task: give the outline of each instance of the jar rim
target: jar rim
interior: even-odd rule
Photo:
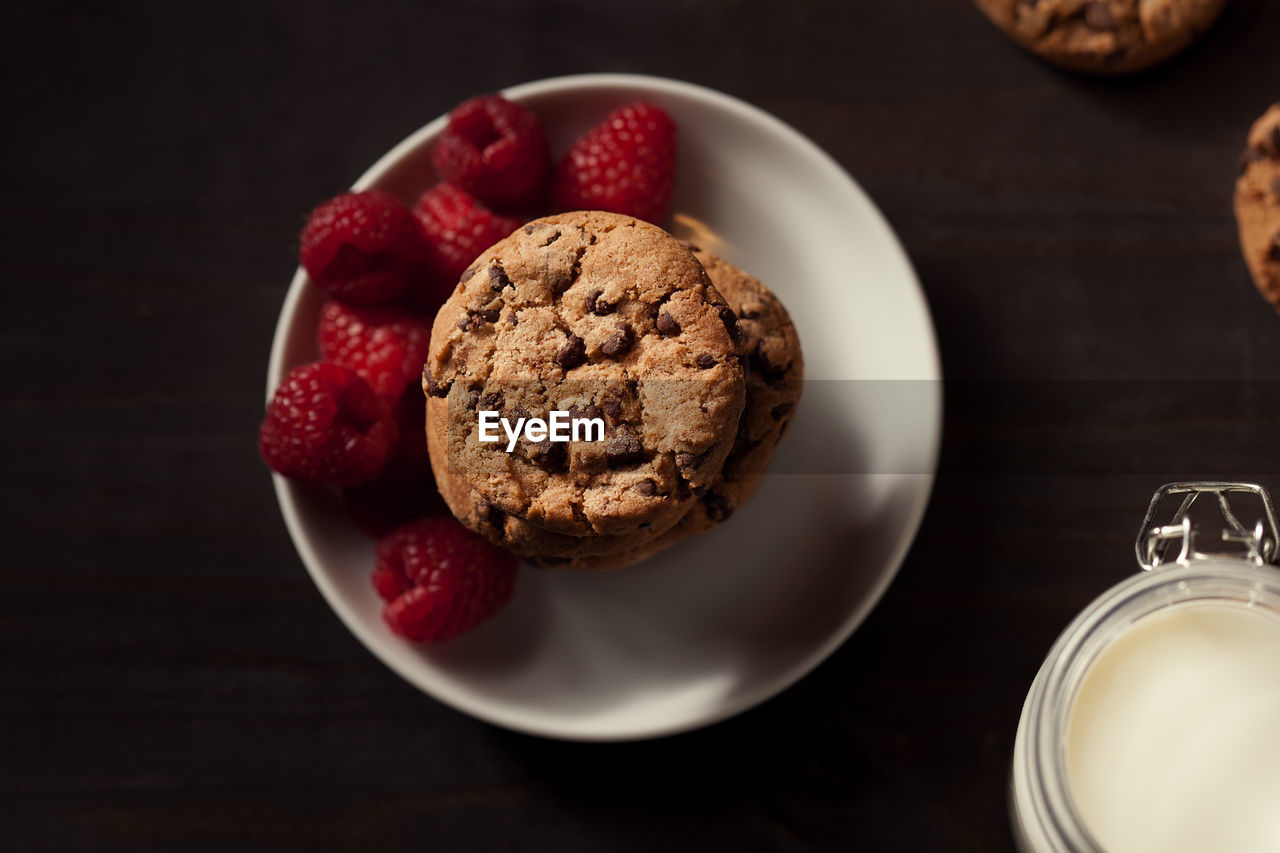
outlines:
[[[1061,633],[1049,651],[1027,699],[1025,757],[1030,803],[1041,826],[1060,849],[1088,853],[1105,853],[1083,820],[1071,792],[1066,759],[1066,734],[1078,689],[1100,653],[1133,624],[1160,611],[1196,603],[1225,602],[1252,607],[1260,605],[1280,618],[1280,570],[1270,565],[1259,565],[1245,560],[1216,557],[1139,573],[1119,582],[1090,602]]]

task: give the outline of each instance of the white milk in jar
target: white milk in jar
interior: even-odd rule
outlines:
[[[1102,848],[1112,853],[1177,853],[1195,851],[1280,851],[1280,614],[1242,604],[1194,603],[1164,609],[1140,619],[1100,652],[1078,688],[1069,719],[1066,742],[1068,787],[1081,819]]]
[[[1067,626],[1049,652],[1026,697],[1015,738],[1010,791],[1012,827],[1019,850],[1034,853],[1280,853],[1280,572],[1275,565],[1280,529],[1270,495],[1259,485],[1238,483],[1174,483],[1156,491],[1134,548],[1142,571],[1104,591]],[[1231,500],[1261,502],[1261,517],[1251,528],[1242,523]],[[1167,497],[1181,503],[1170,525],[1153,523]],[[1191,508],[1199,500],[1199,509],[1217,507],[1219,523],[1194,523]]]

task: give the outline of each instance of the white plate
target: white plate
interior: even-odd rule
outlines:
[[[760,277],[786,302],[801,336],[809,381],[794,424],[756,498],[723,526],[638,567],[603,575],[522,568],[513,600],[497,617],[461,639],[435,648],[419,648],[392,636],[380,618],[381,605],[369,583],[374,544],[352,528],[332,494],[274,478],[282,514],[302,560],[331,607],[367,648],[398,674],[438,700],[491,723],[529,733],[575,740],[626,740],[672,734],[721,720],[766,700],[806,674],[848,637],[887,588],[916,532],[932,485],[940,430],[940,366],[927,306],[908,260],[891,230],[866,195],[834,161],[794,129],[742,101],[685,82],[631,75],[583,75],[526,83],[504,93],[540,113],[556,154],[617,105],[641,98],[661,104],[677,121],[680,135],[675,228]],[[278,323],[268,373],[268,394],[291,366],[312,360],[320,297],[300,269],[291,285]],[[354,186],[381,187],[409,201],[434,182],[428,149],[446,122],[441,116],[380,159]]]

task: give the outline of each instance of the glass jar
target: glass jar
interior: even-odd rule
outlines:
[[[1241,608],[1275,619],[1280,638],[1280,571],[1266,565],[1276,554],[1277,528],[1274,510],[1266,490],[1254,484],[1224,483],[1186,483],[1163,486],[1153,498],[1135,546],[1139,563],[1145,571],[1120,583],[1097,598],[1067,627],[1052,647],[1032,685],[1023,708],[1014,745],[1010,800],[1013,831],[1019,848],[1026,853],[1091,853],[1104,849],[1081,816],[1079,798],[1072,795],[1068,750],[1070,720],[1083,682],[1100,655],[1133,626],[1157,613],[1175,613],[1175,609],[1207,604]],[[1235,555],[1198,552],[1189,510],[1198,498],[1215,497],[1225,523],[1222,541],[1236,545]],[[1246,492],[1261,502],[1264,518],[1250,530],[1239,524],[1228,498]],[[1180,496],[1183,500],[1170,525],[1153,526],[1153,518],[1170,496]],[[1280,677],[1280,659],[1275,670]]]

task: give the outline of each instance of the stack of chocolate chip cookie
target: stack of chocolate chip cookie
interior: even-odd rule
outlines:
[[[801,392],[803,366],[797,334],[782,304],[758,280],[642,221],[603,212],[578,212],[534,220],[485,252],[465,274],[436,318],[423,381],[427,396],[427,442],[438,487],[453,512],[465,525],[503,547],[541,564],[587,569],[619,568],[642,560],[724,521],[753,494],[775,447],[790,424]],[[544,430],[518,430],[533,419],[549,422],[556,411],[584,426],[571,440],[556,440]],[[481,416],[503,421],[496,442],[480,430]]]

